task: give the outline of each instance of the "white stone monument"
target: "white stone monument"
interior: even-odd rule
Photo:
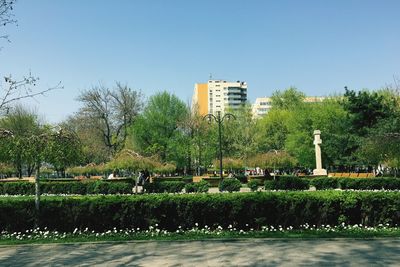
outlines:
[[[320,146],[322,143],[321,137],[320,139],[321,131],[319,130],[315,130],[314,133],[314,141],[315,149],[316,165],[316,169],[313,170],[313,175],[319,175],[323,176],[324,174],[325,176],[327,175],[327,171],[324,169],[322,167],[321,148]]]

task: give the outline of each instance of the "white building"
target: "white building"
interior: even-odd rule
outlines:
[[[269,97],[264,97],[260,98],[256,98],[256,99],[255,103],[252,106],[252,112],[254,117],[257,118],[261,117],[268,113],[272,106],[271,103],[271,98]]]
[[[272,106],[272,102],[270,97],[263,97],[259,98],[256,98],[255,102],[252,106],[252,111],[253,115],[255,118],[259,118],[267,114],[269,110],[270,110]],[[311,96],[309,97],[305,97],[304,100],[305,103],[309,103],[322,102],[325,98],[326,97],[321,97]]]
[[[200,114],[205,115],[209,113],[213,114],[217,114],[218,111],[223,112],[228,109],[233,109],[237,108],[246,103],[247,99],[247,86],[246,82],[237,81],[235,82],[229,82],[225,80],[210,80],[206,83],[202,84],[201,83],[195,84],[194,94],[192,100],[192,107],[197,106]]]

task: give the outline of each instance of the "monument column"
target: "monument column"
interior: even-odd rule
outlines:
[[[316,169],[313,170],[313,175],[327,175],[327,171],[326,170],[322,168],[322,164],[321,149],[320,145],[322,144],[322,141],[320,137],[321,133],[321,131],[319,130],[315,130],[314,133],[314,141],[315,149],[316,165]]]

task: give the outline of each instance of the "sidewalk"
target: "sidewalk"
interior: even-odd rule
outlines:
[[[311,266],[399,266],[400,258],[400,239],[373,239],[367,240],[357,239],[242,239],[236,240],[177,241],[150,241],[118,243],[63,244],[7,246],[0,246],[0,266]]]

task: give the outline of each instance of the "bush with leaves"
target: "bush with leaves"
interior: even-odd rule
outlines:
[[[400,188],[400,179],[398,178],[340,178],[339,181],[339,185],[341,189],[367,190],[379,190],[383,189],[390,190],[399,190]]]
[[[185,185],[185,192],[188,193],[194,193],[192,192],[201,193],[205,193],[209,191],[210,184],[206,181],[202,180],[200,182],[196,183],[189,183]]]
[[[75,228],[82,229],[88,228],[97,231],[106,231],[114,228],[121,229],[139,228],[144,231],[157,223],[159,229],[174,231],[181,229],[191,229],[197,223],[198,227],[211,226],[220,226],[226,229],[231,225],[238,229],[246,229],[250,228],[259,229],[264,225],[287,228],[291,226],[295,228],[305,224],[320,226],[325,225],[335,226],[343,223],[352,225],[361,224],[368,226],[376,226],[387,223],[391,225],[400,224],[400,213],[398,212],[400,200],[400,192],[364,192],[324,191],[306,192],[263,192],[240,194],[148,194],[130,196],[86,196],[69,198],[61,197],[43,197],[42,201],[40,217],[41,226],[52,230],[72,232]],[[5,198],[0,199],[0,230],[17,231],[23,231],[33,228],[35,212],[34,197]]]
[[[144,185],[144,189],[146,193],[166,193],[164,192],[171,193],[180,193],[183,189],[185,187],[185,183],[181,181],[165,181],[161,182],[159,181],[155,181],[157,182],[149,183],[145,183]]]
[[[240,191],[241,186],[241,182],[238,179],[234,178],[224,178],[219,184],[219,191],[223,192],[224,191],[232,192],[239,191]]]
[[[250,188],[252,192],[257,191],[258,187],[258,181],[256,180],[250,180],[247,184],[248,187]]]
[[[339,178],[329,177],[320,177],[318,178],[311,178],[310,181],[310,185],[314,186],[317,190],[319,190],[334,189],[339,188]]]
[[[308,180],[299,178],[294,176],[282,176],[274,180],[266,180],[264,185],[266,190],[305,190],[309,188],[309,184]]]

